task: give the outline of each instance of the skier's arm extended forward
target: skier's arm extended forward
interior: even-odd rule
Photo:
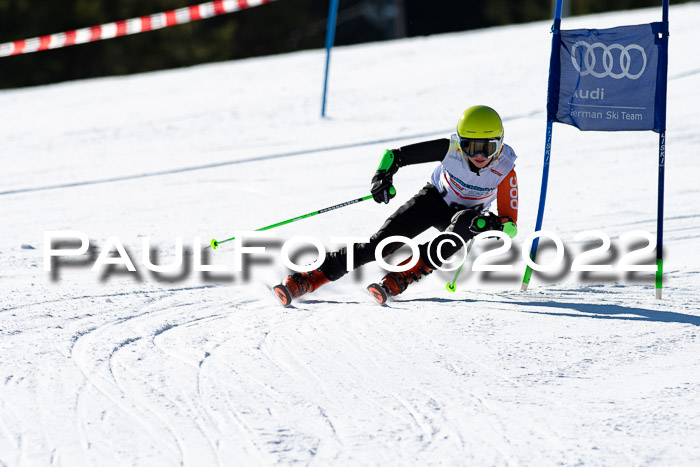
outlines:
[[[399,167],[427,162],[437,162],[443,159],[449,148],[450,141],[447,139],[440,139],[404,146],[398,149],[386,150],[377,170],[372,180],[371,191],[374,200],[379,203],[388,203],[390,199],[395,196],[395,191],[392,186],[393,180],[393,175],[398,171]]]
[[[438,162],[443,160],[450,146],[450,140],[445,138],[434,140],[408,145],[392,150],[396,160],[398,167],[428,162]]]

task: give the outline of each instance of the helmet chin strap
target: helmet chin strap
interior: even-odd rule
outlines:
[[[472,162],[470,158],[466,157],[467,163],[471,171],[477,174],[477,176],[481,176],[480,175],[479,171],[484,168],[488,167],[494,164],[494,163],[497,159],[500,154],[499,150],[499,154],[494,156],[490,158],[489,162],[483,167],[479,168]]]
[[[477,176],[480,176],[479,172],[480,170],[480,168],[479,168],[474,164],[472,162],[468,157],[467,159],[467,163],[471,171],[477,174]]]

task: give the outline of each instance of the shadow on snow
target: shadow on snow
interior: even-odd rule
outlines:
[[[531,307],[535,306],[564,309],[570,309],[582,314],[549,312],[525,310],[518,310],[526,313],[573,317],[579,318],[612,319],[635,321],[664,322],[670,323],[691,324],[696,326],[700,326],[700,316],[686,314],[674,312],[660,311],[643,308],[606,304],[572,303],[552,301],[533,304],[532,302],[502,302],[513,305],[517,305]],[[635,315],[633,316],[622,316],[624,315]]]
[[[515,310],[523,313],[580,318],[611,319],[634,321],[661,322],[671,323],[690,324],[700,327],[700,316],[674,312],[660,311],[643,308],[606,304],[575,303],[554,301],[540,302],[520,302],[488,300],[488,304],[499,304],[520,307]],[[471,299],[422,298],[405,300],[396,300],[395,303],[427,302],[436,303],[470,303],[481,302],[483,300]],[[540,311],[532,310],[533,307],[564,309],[572,310],[578,313]]]

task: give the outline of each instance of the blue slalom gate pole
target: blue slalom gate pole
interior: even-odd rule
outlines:
[[[548,112],[544,158],[543,171],[538,213],[536,221],[535,232],[540,231],[542,226],[546,197],[551,150],[553,126],[553,122],[549,117],[549,106],[558,104],[559,96],[553,96],[549,94],[553,89],[550,83],[548,94]],[[558,66],[559,60],[559,52],[560,30],[562,6],[562,0],[557,0],[555,7],[555,16],[552,28],[553,37],[552,42],[552,55],[550,59],[550,78],[553,66]],[[526,265],[526,269],[521,287],[521,291],[527,290],[532,273],[532,268]],[[536,254],[540,237],[536,237],[532,243],[530,254],[530,258],[535,261]]]
[[[540,231],[542,226],[548,181],[549,165],[551,153],[551,145],[553,128],[553,122],[548,121],[547,124],[543,171],[540,196],[537,219],[536,220],[535,232]],[[521,291],[526,291],[529,284],[532,273],[532,268],[526,265],[526,269],[521,287]],[[539,241],[539,237],[536,237],[531,244],[530,257],[534,263]]]
[[[324,81],[322,101],[322,108],[321,115],[323,119],[325,116],[326,100],[327,92],[329,69],[331,51],[334,41],[338,8],[339,0],[331,0],[330,5],[325,46],[326,48],[326,60]]]
[[[663,253],[663,230],[665,159],[666,117],[667,91],[668,49],[669,21],[668,15],[669,0],[663,0],[662,27],[662,36],[660,39],[659,76],[657,86],[660,86],[659,100],[657,109],[659,114],[660,125],[659,134],[659,156],[658,179],[657,222],[657,229],[656,262],[657,268],[655,282],[655,293],[656,299],[662,299]]]

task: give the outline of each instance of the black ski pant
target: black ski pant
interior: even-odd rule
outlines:
[[[424,263],[434,269],[441,265],[439,258],[447,259],[458,251],[463,245],[451,234],[457,234],[465,243],[475,235],[469,229],[472,219],[480,213],[476,210],[448,205],[438,190],[432,184],[428,184],[389,217],[378,231],[371,237],[369,243],[353,244],[354,262],[353,269],[375,260],[375,249],[382,240],[391,236],[403,236],[412,239],[433,226],[443,233],[433,240],[430,253],[428,255],[428,246],[430,242],[419,245],[420,256]],[[331,281],[337,280],[348,272],[347,265],[347,247],[334,252],[328,253],[320,269]],[[383,250],[382,256],[386,257],[398,250],[403,244],[399,242],[389,243]],[[440,248],[439,257],[437,249],[442,239],[450,239],[455,243],[445,242]]]

